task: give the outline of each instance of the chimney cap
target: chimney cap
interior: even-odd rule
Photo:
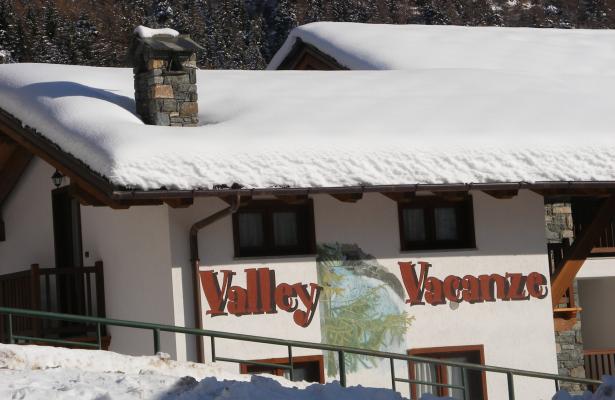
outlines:
[[[129,63],[134,67],[140,65],[145,49],[149,49],[148,53],[155,57],[162,57],[166,58],[173,54],[192,54],[204,48],[191,39],[189,35],[171,35],[167,34],[141,35],[135,29],[135,34],[132,38],[130,46],[127,54]]]
[[[157,52],[184,53],[191,53],[204,48],[192,40],[189,35],[180,35],[175,37],[171,36],[156,35],[156,36],[145,38],[135,37],[137,45],[142,44]]]

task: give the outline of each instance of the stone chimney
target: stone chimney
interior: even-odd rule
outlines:
[[[190,39],[189,35],[180,35],[175,31],[168,29],[155,30],[142,27],[135,29],[135,35],[130,46],[129,55],[133,67],[136,109],[137,113],[146,124],[165,126],[198,126],[198,99],[196,81],[196,51],[203,48]]]

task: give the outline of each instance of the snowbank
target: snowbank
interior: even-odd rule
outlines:
[[[141,25],[134,29],[134,34],[142,38],[151,38],[155,36],[168,36],[175,37],[179,36],[179,32],[170,28],[153,29]]]
[[[611,132],[615,123],[615,76],[571,76],[560,74],[548,77],[509,72],[465,69],[446,70],[309,72],[279,71],[198,71],[200,127],[188,128],[146,126],[135,114],[132,70],[126,69],[38,64],[0,65],[0,106],[117,185],[143,189],[169,188],[192,189],[238,184],[248,188],[293,187],[324,187],[370,185],[559,181],[615,181],[615,141]]]
[[[72,350],[51,347],[6,345],[0,344],[0,399],[41,400],[63,399],[98,400],[121,400],[144,399],[171,400],[221,400],[226,399],[241,400],[264,399],[287,400],[403,400],[399,394],[387,389],[357,387],[343,388],[336,382],[323,385],[289,381],[283,378],[266,374],[257,376],[233,374],[226,372],[211,364],[200,364],[170,360],[167,355],[133,357],[105,351],[83,350]],[[583,396],[572,396],[560,390],[552,400],[615,400],[615,377],[604,376],[604,382],[594,395],[588,393]],[[451,400],[425,394],[420,400]]]
[[[548,76],[555,74],[585,74],[614,75],[615,53],[615,30],[605,30],[522,28],[406,25],[399,25],[317,22],[295,28],[269,64],[268,69],[276,69],[289,53],[298,38],[331,56],[341,65],[356,70],[395,70],[464,68],[523,72]]]
[[[260,399],[293,400],[401,400],[401,396],[390,390],[358,387],[342,388],[336,383],[321,385],[295,382],[269,375],[256,376],[231,374],[223,372],[214,366],[208,365],[173,361],[164,356],[132,357],[104,351],[72,350],[48,347],[5,345],[0,344],[0,399],[48,400],[53,399],[91,399],[104,400],[127,399],[192,400],[211,400],[232,399],[237,400]]]
[[[573,396],[562,390],[557,393],[553,398],[553,400],[615,400],[615,377],[611,376],[604,376],[602,379],[604,383],[598,388],[594,394],[587,392],[582,395]]]

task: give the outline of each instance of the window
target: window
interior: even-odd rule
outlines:
[[[445,384],[456,385],[463,386],[463,380],[461,368],[441,365],[436,365],[416,362],[410,364],[409,371],[410,379]],[[477,364],[484,364],[484,350],[482,345],[476,346],[469,346],[434,348],[420,349],[414,349],[407,352],[411,355]],[[473,400],[487,400],[486,389],[486,378],[484,372],[467,370],[469,398]],[[431,394],[437,396],[447,396],[461,400],[464,398],[463,393],[461,389],[456,389],[437,387],[426,385],[414,384],[411,386],[412,394],[412,398],[419,398],[424,394]]]
[[[322,356],[305,356],[301,357],[293,357],[293,381],[303,381],[319,383],[324,383],[324,365]],[[266,373],[284,377],[290,380],[290,374],[287,369],[256,365],[245,364],[241,364],[240,371],[243,374],[259,374]],[[276,359],[258,360],[254,362],[281,364],[288,365],[288,358],[280,358]]]
[[[415,198],[411,201],[398,203],[399,222],[401,245],[402,250],[452,249],[459,248],[470,248],[475,247],[472,201],[470,196],[460,200],[447,200],[432,196]]]
[[[255,201],[239,209],[233,216],[235,251],[235,257],[266,256],[311,254],[315,253],[314,223],[312,202],[309,200],[300,204],[290,204],[279,201]]]

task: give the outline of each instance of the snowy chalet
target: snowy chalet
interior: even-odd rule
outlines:
[[[161,323],[375,349],[545,372],[593,376],[613,366],[615,317],[606,311],[615,302],[613,256],[615,249],[612,221],[615,210],[614,88],[615,33],[604,31],[370,25],[319,22],[295,29],[266,71],[197,71],[194,54],[200,46],[177,32],[137,29],[131,48],[132,69],[33,64],[0,65],[0,305]],[[336,379],[335,355],[305,351],[294,354],[299,379],[322,381]],[[212,356],[206,343],[184,335],[162,335],[162,348],[178,360],[207,360]],[[105,344],[112,350],[129,354],[151,353],[150,334],[109,327]],[[348,360],[349,384],[381,385],[389,364],[355,357]],[[91,340],[91,331],[79,326],[18,320],[18,330],[39,335]],[[471,399],[503,399],[507,382],[504,376],[471,373]],[[227,342],[217,350],[225,356],[272,361],[287,354],[284,349]],[[417,365],[407,372],[416,379],[455,384],[461,379],[458,369]],[[521,377],[515,381],[518,399],[551,398],[552,383]],[[564,242],[548,244],[545,235],[545,208],[551,221],[561,215],[571,226]],[[429,392],[461,398],[457,391],[413,385],[414,396]],[[285,372],[242,365],[241,372]]]

